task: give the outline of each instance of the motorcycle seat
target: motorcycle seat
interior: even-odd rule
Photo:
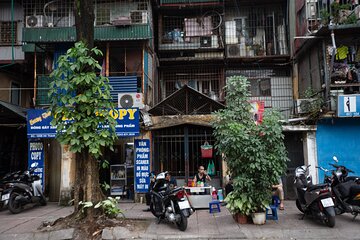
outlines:
[[[328,185],[329,184],[315,184],[317,185],[312,185],[307,188],[307,191],[313,191],[313,190],[326,188]]]
[[[181,191],[181,187],[177,187],[179,188],[172,189],[169,193],[170,194],[172,194],[179,191],[180,189]]]

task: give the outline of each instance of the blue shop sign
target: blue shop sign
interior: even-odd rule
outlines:
[[[36,168],[34,172],[34,174],[39,176],[41,181],[41,184],[44,191],[44,144],[42,141],[36,140],[29,140],[28,144],[28,169],[32,168]]]
[[[338,117],[360,117],[360,96],[359,94],[355,94],[353,95],[339,95],[338,98],[338,102],[337,113]]]
[[[27,134],[28,138],[56,138],[56,126],[52,126],[51,122],[53,119],[49,110],[39,109],[30,109],[27,113]],[[126,109],[116,108],[108,112],[113,118],[117,120],[117,124],[115,128],[116,135],[120,137],[139,136],[139,109],[136,108],[132,109]],[[106,127],[105,125],[100,127]]]
[[[135,148],[135,189],[137,193],[145,193],[149,191],[150,181],[150,140],[148,139],[135,139],[135,144],[134,142]]]

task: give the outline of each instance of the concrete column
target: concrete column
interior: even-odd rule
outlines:
[[[309,173],[312,177],[312,181],[314,184],[318,183],[319,179],[318,172],[316,168],[317,164],[318,166],[317,153],[316,136],[316,132],[312,131],[309,131],[304,133],[304,140],[303,144],[304,150],[304,155],[305,165],[311,165],[309,169]]]
[[[70,153],[69,147],[68,145],[62,146],[61,159],[61,170],[60,191],[60,197],[59,204],[62,205],[67,205],[69,201],[73,198],[72,194],[72,190],[75,180],[75,154],[71,152]]]

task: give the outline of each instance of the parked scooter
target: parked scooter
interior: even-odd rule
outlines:
[[[327,173],[331,171],[322,167],[317,167],[325,172],[325,177],[324,181],[331,183],[332,192],[335,202],[335,211],[337,215],[345,213],[350,213],[354,216],[353,221],[359,215],[360,211],[360,178],[356,176],[348,176],[349,173],[355,173],[349,169],[344,166],[339,165],[330,163],[330,165],[336,169],[332,171],[331,177]],[[338,163],[338,159],[334,155],[333,160]]]
[[[155,183],[151,192],[151,198],[150,209],[154,216],[158,218],[159,223],[163,220],[176,224],[179,230],[185,231],[187,227],[187,219],[194,211],[187,197],[185,190],[181,187],[173,189],[170,189],[169,182],[166,178],[168,172],[163,172],[157,175]]]
[[[11,187],[11,183],[15,181],[22,181],[19,178],[21,171],[15,171],[17,172],[12,172],[5,175],[0,181],[0,209],[6,206],[7,205],[9,196],[6,193],[5,195],[6,189]]]
[[[303,219],[307,215],[311,215],[315,218],[320,220],[325,223],[329,227],[335,227],[335,215],[334,204],[329,187],[329,184],[323,184],[313,185],[311,176],[308,175],[308,170],[310,165],[306,166],[301,166],[296,168],[295,173],[295,179],[294,181],[295,191],[297,195],[296,204],[297,208],[304,214]]]
[[[32,166],[32,168],[21,173],[17,179],[17,180],[7,183],[9,187],[3,191],[2,198],[4,201],[8,201],[8,208],[11,213],[15,214],[19,213],[23,210],[25,205],[32,203],[35,204],[39,204],[43,206],[47,204],[45,196],[43,195],[41,183],[39,176],[34,174],[35,169],[36,171],[36,166]]]

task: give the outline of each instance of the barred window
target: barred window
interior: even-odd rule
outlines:
[[[13,40],[13,42],[16,43],[17,41],[17,30],[16,32],[17,26],[17,22],[13,22],[13,32],[12,29],[12,24],[9,20],[9,22],[0,22],[0,44],[9,44],[9,46],[12,42],[12,38]]]

